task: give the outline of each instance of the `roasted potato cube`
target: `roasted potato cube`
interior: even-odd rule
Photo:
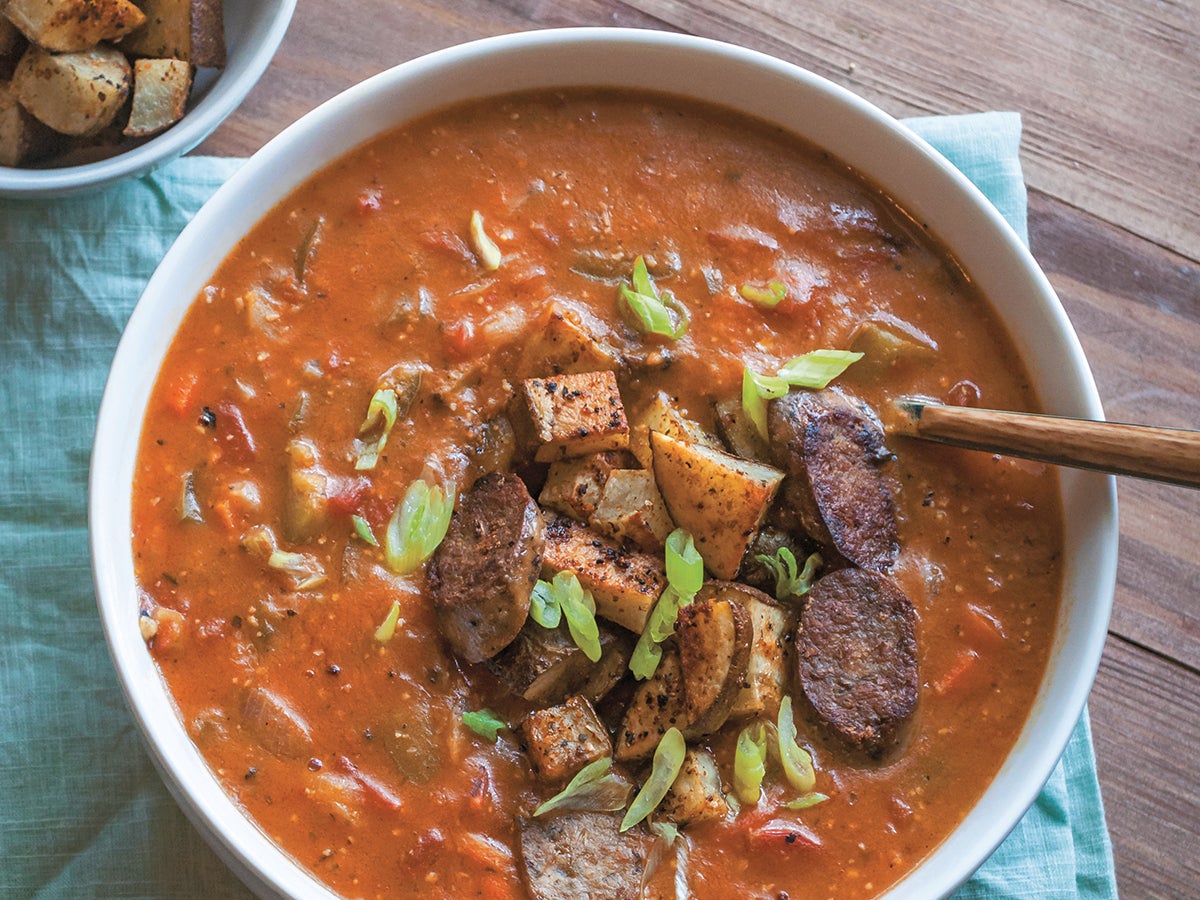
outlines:
[[[10,86],[7,82],[0,82],[0,166],[16,166],[46,155],[57,149],[62,140],[60,136],[27,113],[12,96]]]
[[[727,719],[744,682],[749,661],[753,632],[750,614],[738,600],[731,597],[710,595],[702,598],[698,595],[692,603],[680,609],[676,625],[676,636],[683,676],[684,710],[689,734],[704,735],[718,730]]]
[[[547,520],[543,558],[543,572],[545,576],[560,571],[574,571],[583,587],[591,593],[595,601],[597,614],[636,633],[641,633],[652,609],[666,586],[664,562],[661,557],[626,548],[571,519],[553,514]]]
[[[682,672],[678,653],[672,642],[663,645],[663,654],[655,674],[638,686],[627,708],[617,733],[613,757],[618,761],[645,759],[653,754],[661,738],[670,727],[677,727],[688,737]]]
[[[546,779],[553,781],[564,780],[571,777],[587,764],[611,755],[612,747],[607,731],[590,703],[581,696],[573,696],[562,705],[532,712],[523,721],[521,727],[527,749],[535,770]]]
[[[223,67],[225,63],[225,49],[222,0],[141,0],[140,5],[146,17],[145,24],[122,41],[122,49],[134,56],[156,58],[170,58],[183,60],[196,66]]]
[[[740,399],[731,398],[714,403],[714,412],[718,435],[730,453],[743,458],[762,461],[770,459],[769,448],[745,413]]]
[[[667,537],[674,527],[651,472],[639,469],[619,469],[612,472],[604,485],[600,500],[591,518],[591,524],[599,531],[619,540],[627,540],[649,552],[656,553],[661,551]]]
[[[629,448],[644,469],[652,470],[652,453],[650,445],[650,432],[654,431],[716,447],[716,441],[702,429],[700,425],[684,416],[667,394],[660,391],[647,406],[639,410],[631,421]]]
[[[602,451],[623,449],[628,446],[629,430],[615,376],[611,371],[604,371],[526,379],[522,384],[522,398],[526,413],[532,425],[533,439],[536,445],[535,460],[543,462],[582,456]]]
[[[20,31],[0,12],[0,80],[8,82],[28,43]],[[0,1],[0,11],[4,8]]]
[[[76,53],[52,54],[31,44],[18,65],[11,82],[13,95],[28,112],[49,127],[61,133],[79,136],[95,134],[113,121],[128,96],[131,83],[131,68],[123,53],[104,45]]]
[[[143,137],[157,133],[175,123],[183,116],[192,82],[193,68],[188,62],[172,59],[139,59],[134,62],[134,82],[132,106],[129,119],[123,131],[126,136]]]
[[[138,7],[128,0],[8,0],[5,15],[29,40],[47,50],[58,52],[72,52],[90,49],[102,41],[120,39],[143,24],[146,17]]]
[[[519,359],[516,374],[523,377],[549,372],[554,374],[577,373],[618,369],[621,364],[621,355],[606,339],[607,326],[585,313],[558,301],[553,301],[536,323]]]
[[[707,567],[716,577],[728,580],[735,576],[747,549],[763,521],[784,475],[773,467],[740,458],[697,442],[677,439],[660,432],[651,432],[654,475],[668,511],[677,526],[690,532]]]
[[[753,633],[746,671],[729,713],[729,719],[741,719],[758,715],[774,719],[783,696],[786,677],[785,638],[789,625],[787,610],[767,594],[739,583],[712,581],[705,584],[696,599],[713,597],[731,599],[741,604],[749,612]]]
[[[728,812],[728,807],[722,787],[722,781],[715,757],[709,751],[698,748],[688,748],[678,775],[658,808],[658,815],[681,825],[702,821],[724,818]]]
[[[284,499],[283,529],[286,539],[291,542],[303,543],[317,537],[327,525],[330,513],[329,499],[333,486],[331,477],[321,464],[314,444],[305,438],[295,438],[286,445],[287,463],[286,467],[287,489]]]
[[[621,467],[628,458],[626,453],[611,451],[573,459],[556,461],[550,465],[546,480],[538,499],[540,505],[560,512],[584,523],[590,521],[601,498],[605,484],[613,471]]]

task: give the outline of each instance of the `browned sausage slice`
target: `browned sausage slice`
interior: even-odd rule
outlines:
[[[834,391],[795,391],[771,403],[769,410],[769,430],[773,451],[788,474],[781,493],[783,503],[790,504],[800,526],[813,538],[859,567],[884,572],[894,563],[898,550],[895,507],[893,495],[878,466],[888,456],[879,427]]]
[[[796,645],[799,682],[805,696],[821,720],[851,744],[877,756],[892,744],[900,727],[911,715],[917,702],[918,684],[914,608],[903,592],[887,578],[859,569],[844,569],[822,577],[810,591],[797,628]]]
[[[466,662],[480,662],[497,654],[515,638],[527,619],[532,589],[540,573],[544,529],[539,511],[523,482],[513,474],[493,473],[481,478],[464,494],[443,541],[429,564],[429,587],[443,633],[455,653]]]
[[[574,812],[518,821],[518,827],[522,877],[535,900],[562,900],[568,898],[599,900],[635,900],[641,896],[641,884],[647,853],[645,831],[638,827],[623,834],[619,832],[620,816],[593,812]]]

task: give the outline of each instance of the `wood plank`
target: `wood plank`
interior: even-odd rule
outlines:
[[[1119,638],[1110,638],[1090,701],[1094,739],[1115,858],[1118,884],[1123,896],[1145,900],[1194,897],[1200,880],[1200,794],[1195,748],[1200,745],[1200,674],[1159,658]]]

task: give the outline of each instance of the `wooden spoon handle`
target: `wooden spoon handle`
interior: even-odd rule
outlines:
[[[898,414],[887,426],[890,432],[950,445],[1031,459],[1049,463],[1156,480],[1193,488],[1200,487],[1200,431],[1177,429],[942,405],[902,399],[894,405]]]

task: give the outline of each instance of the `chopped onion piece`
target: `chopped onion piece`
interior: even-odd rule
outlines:
[[[203,524],[204,520],[203,514],[196,495],[195,480],[194,472],[189,471],[183,476],[180,506],[180,520]]]
[[[359,452],[355,466],[356,470],[369,470],[375,467],[382,452],[385,447],[390,433],[398,418],[397,397],[396,391],[391,388],[380,388],[375,391],[369,403],[367,414],[359,430],[360,436],[373,431],[379,431],[374,440],[364,443]]]
[[[651,333],[677,340],[685,334],[690,324],[690,314],[686,307],[668,291],[659,291],[651,281],[643,256],[636,257],[630,285],[621,284],[619,302],[622,310],[635,328],[643,333]]]
[[[478,711],[467,711],[462,714],[462,720],[465,725],[481,737],[493,743],[497,741],[499,730],[508,727],[506,723],[498,717],[492,710],[486,708]]]
[[[766,730],[761,722],[756,722],[742,730],[738,737],[735,751],[733,784],[735,796],[742,802],[748,804],[756,804],[759,800],[762,782],[764,778],[767,753]]]
[[[646,818],[661,802],[679,774],[686,752],[686,744],[680,731],[674,727],[670,727],[660,740],[655,752],[650,775],[635,797],[620,826],[620,831],[625,832]]]
[[[560,624],[562,613],[561,607],[550,583],[540,579],[535,585],[531,594],[529,615],[541,626],[548,629],[556,628]]]
[[[385,536],[385,556],[388,567],[398,575],[408,575],[417,569],[437,548],[445,536],[452,516],[456,494],[454,484],[449,482],[440,486],[432,486],[421,478],[411,484],[389,521]]]
[[[777,727],[780,758],[786,779],[792,787],[804,795],[812,792],[815,786],[815,771],[811,755],[797,744],[797,730],[794,722],[791,696],[784,696],[779,709]]]
[[[758,433],[764,440],[768,440],[766,400],[782,397],[788,393],[789,387],[786,381],[770,376],[761,376],[746,366],[743,373],[742,394],[742,407],[747,417],[754,425]]]
[[[739,289],[739,293],[743,298],[760,306],[768,308],[775,308],[787,295],[786,285],[782,282],[776,280],[768,283],[765,287],[748,283],[742,284]]]
[[[375,640],[381,643],[388,643],[394,636],[397,625],[399,621],[400,605],[399,600],[394,600],[388,614],[384,620],[374,633]]]
[[[470,234],[473,246],[476,253],[485,269],[489,271],[494,271],[498,269],[502,260],[502,254],[500,249],[485,230],[482,216],[478,210],[472,212],[470,219]]]
[[[601,656],[598,628],[595,617],[595,603],[591,593],[585,590],[573,572],[559,572],[555,577],[552,584],[568,628],[575,643],[584,653],[591,662],[598,662]]]
[[[611,757],[605,757],[589,764],[579,771],[561,792],[540,805],[532,814],[536,817],[555,810],[581,810],[609,812],[624,808],[631,788],[630,784],[613,771]]]
[[[779,378],[794,386],[817,390],[824,389],[834,379],[841,375],[849,366],[863,357],[863,353],[828,349],[818,349],[789,360],[779,371]]]
[[[674,633],[674,628],[680,608],[691,600],[681,596],[673,587],[668,586],[656,603],[636,644],[629,663],[629,669],[638,680],[644,680],[651,677],[656,671],[662,656],[661,642]]]
[[[667,537],[665,544],[665,569],[668,582],[681,596],[690,599],[700,590],[704,580],[703,561],[695,547],[692,536],[685,529],[677,528]]]
[[[828,800],[828,796],[818,792],[810,792],[781,805],[789,810],[804,810],[815,806]]]
[[[267,559],[268,566],[286,573],[292,578],[292,589],[297,590],[305,590],[316,586],[327,580],[324,569],[316,558],[308,554],[275,550],[270,553]]]
[[[354,513],[351,518],[357,536],[366,543],[375,547],[379,546],[378,541],[374,534],[368,521],[360,515]]]

